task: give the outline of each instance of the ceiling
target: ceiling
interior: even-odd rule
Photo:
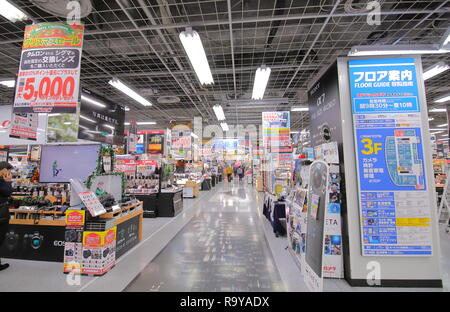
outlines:
[[[212,108],[214,104],[222,104],[229,125],[261,124],[261,111],[288,109],[292,106],[305,104],[307,100],[305,92],[309,84],[320,71],[325,69],[339,56],[345,56],[353,45],[438,43],[450,24],[450,1],[433,1],[381,0],[381,25],[368,25],[365,7],[368,1],[361,0],[169,0],[94,0],[92,4],[92,12],[82,19],[86,26],[81,75],[82,85],[131,108],[126,117],[127,121],[157,121],[157,125],[148,128],[164,128],[170,120],[183,120],[202,115],[204,123],[217,124]],[[24,28],[28,23],[65,20],[39,9],[33,2],[53,2],[50,0],[9,0],[29,15],[33,21],[11,23],[0,15],[0,78],[11,78],[17,73]],[[177,35],[189,25],[200,34],[213,75],[214,85],[201,86]],[[262,63],[272,68],[272,72],[264,101],[250,101],[255,71]],[[150,108],[142,106],[107,84],[112,77],[117,77],[155,104]],[[436,97],[449,91],[450,70],[426,82],[427,96],[430,107]],[[299,130],[307,125],[308,113],[292,112],[292,128]],[[450,64],[450,55],[423,56],[424,68],[442,60]],[[0,105],[12,104],[13,90],[0,86]],[[444,113],[433,115],[437,124],[447,122]]]

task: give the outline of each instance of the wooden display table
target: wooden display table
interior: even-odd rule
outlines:
[[[38,211],[19,209],[10,209],[11,217],[9,229],[4,242],[0,248],[0,254],[5,258],[42,261],[63,262],[64,258],[65,233],[66,231],[64,213],[60,211]],[[140,242],[142,239],[142,222],[143,216],[142,201],[125,207],[123,207],[118,211],[105,214],[98,218],[114,218],[117,231],[116,258],[118,258]]]

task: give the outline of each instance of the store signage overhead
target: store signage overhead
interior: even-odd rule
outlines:
[[[125,140],[124,131],[125,115],[125,111],[124,107],[113,102],[86,89],[83,89],[81,98],[79,127],[78,138],[81,139],[110,144],[124,144]]]
[[[432,256],[432,232],[430,198],[425,174],[423,137],[422,128],[423,122],[420,111],[415,58],[384,58],[386,59],[349,60],[349,70],[351,89],[351,96],[358,175],[362,252],[363,256]]]
[[[58,21],[58,23],[43,23],[26,26],[20,65],[15,92],[14,113],[76,113],[79,98],[80,70],[84,29],[84,25],[69,25]]]

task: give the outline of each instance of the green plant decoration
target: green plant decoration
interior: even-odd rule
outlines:
[[[98,153],[97,166],[94,173],[88,177],[86,184],[87,188],[90,188],[92,185],[93,178],[97,176],[102,176],[113,175],[121,177],[122,185],[122,195],[125,196],[125,192],[127,185],[127,180],[125,174],[122,172],[114,172],[115,160],[115,152],[114,148],[110,145],[102,145]],[[109,173],[105,172],[104,168],[103,159],[104,156],[111,156],[111,165],[112,171]]]

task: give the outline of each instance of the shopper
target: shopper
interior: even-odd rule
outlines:
[[[13,168],[13,166],[6,162],[0,162],[0,247],[3,243],[9,226],[10,213],[9,215],[9,202],[11,197],[12,191],[12,176],[11,171]],[[7,269],[10,265],[6,263],[2,264],[0,258],[0,271]]]
[[[185,173],[185,165],[186,165],[184,160],[178,160],[176,164],[176,172],[179,173]]]
[[[231,182],[232,181],[233,171],[233,170],[229,165],[226,169],[227,179],[228,177],[228,182]]]
[[[244,174],[244,171],[242,167],[241,166],[237,169],[237,173],[239,177],[239,181],[241,182],[243,178]]]

